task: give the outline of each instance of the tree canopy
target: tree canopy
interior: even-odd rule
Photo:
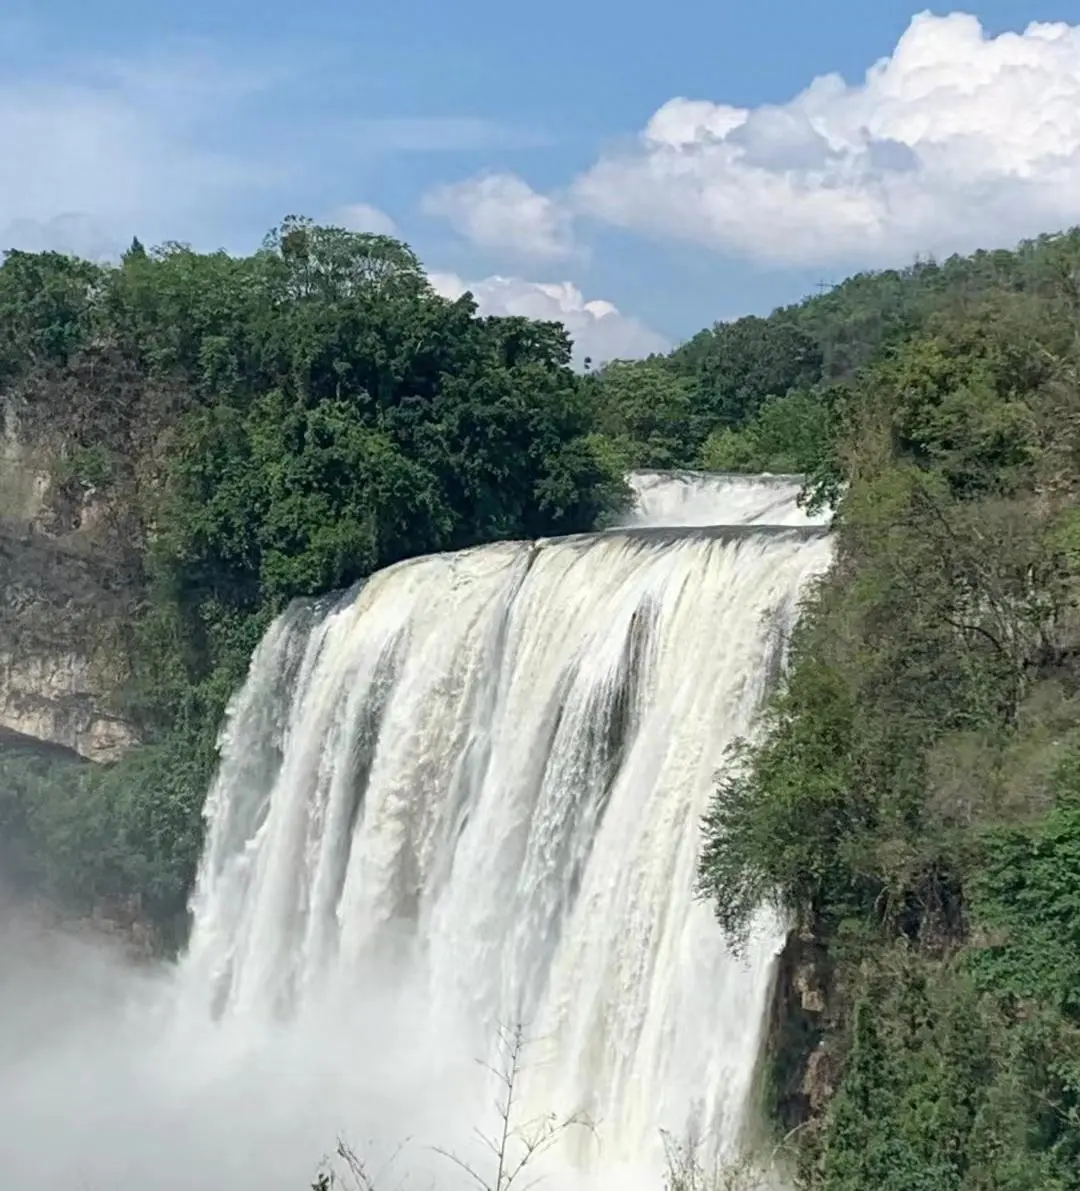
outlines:
[[[117,266],[98,266],[56,254],[8,253],[0,269],[0,400],[17,436],[49,462],[50,476],[40,527],[131,562],[141,592],[139,614],[122,628],[124,680],[116,696],[148,742],[104,781],[100,773],[79,773],[77,793],[35,799],[34,814],[16,814],[45,878],[81,897],[139,895],[156,916],[181,912],[199,847],[198,810],[213,760],[217,723],[264,625],[290,600],[347,586],[382,566],[412,555],[505,539],[584,531],[627,497],[619,467],[600,438],[592,391],[570,367],[570,343],[562,326],[516,318],[481,318],[469,294],[450,302],[434,292],[412,250],[392,238],[354,233],[290,217],[249,257],[199,253],[177,243],[150,250],[135,242]],[[121,841],[100,849],[83,837],[79,854],[98,853],[92,880],[69,865],[72,816],[81,806],[98,818],[78,826]],[[176,806],[174,847],[150,842],[143,827],[167,801]],[[18,803],[28,788],[45,789],[38,773],[9,787],[7,797]],[[200,760],[176,769],[177,754]]]
[[[586,530],[625,499],[620,473],[634,466],[805,473],[807,499],[835,503],[835,566],[811,593],[789,648],[790,666],[753,741],[739,745],[707,815],[699,884],[736,947],[763,899],[788,914],[804,969],[780,987],[763,1092],[804,1186],[825,1191],[1080,1191],[1080,515],[1080,229],[998,251],[863,275],[772,315],[716,324],[668,354],[575,375],[564,328],[517,318],[479,318],[472,297],[439,298],[407,245],[291,218],[247,258],[135,243],[116,267],[102,267],[55,254],[8,253],[0,270],[0,394],[7,424],[51,461],[41,532],[82,536],[132,565],[139,610],[119,635],[121,699],[146,742],[113,767],[73,767],[0,753],[0,850],[19,878],[79,906],[126,899],[179,935],[200,841],[200,813],[222,710],[268,620],[291,599],[344,586],[401,557],[486,541]],[[824,987],[823,1007],[809,1009],[796,994],[811,976]]]
[[[837,1191],[944,1189],[971,1191],[1080,1188],[1080,1014],[1072,989],[1080,977],[1080,837],[1076,812],[1080,750],[1080,571],[1076,511],[1080,485],[1080,231],[996,253],[853,281],[803,307],[797,318],[817,331],[824,373],[812,387],[768,400],[745,425],[712,442],[725,450],[784,442],[811,473],[810,492],[836,500],[834,568],[812,593],[791,644],[791,669],[768,709],[761,738],[742,746],[718,788],[707,822],[700,884],[736,944],[761,900],[773,900],[797,925],[796,938],[813,941],[814,967],[829,989],[826,1010],[812,1016],[790,1001],[784,1012],[805,1022],[771,1058],[770,1108],[787,1127],[798,1124],[798,1167],[806,1186]],[[814,1110],[807,1087],[790,1073],[809,1071],[811,1056],[836,1091]],[[768,428],[770,409],[790,403],[790,440]],[[824,320],[849,300],[850,339]],[[799,428],[804,404],[816,399],[828,416]]]

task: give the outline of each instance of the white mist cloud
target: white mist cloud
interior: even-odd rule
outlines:
[[[974,15],[922,13],[914,18],[891,54],[871,66],[862,81],[850,84],[836,74],[821,76],[787,102],[750,109],[702,99],[673,98],[658,110],[632,144],[610,150],[560,195],[541,195],[515,174],[487,175],[444,187],[428,198],[428,210],[445,215],[466,238],[480,247],[558,257],[572,251],[575,219],[584,216],[660,238],[689,242],[774,265],[881,265],[909,261],[915,254],[942,254],[1001,244],[1080,221],[1080,25],[1033,23],[1026,30],[989,37]]]
[[[0,254],[12,249],[30,252],[54,251],[81,257],[88,260],[103,262],[117,259],[130,241],[125,242],[112,230],[99,220],[80,212],[65,212],[45,220],[14,218],[0,229]]]
[[[786,104],[749,109],[687,98],[674,98],[657,111],[633,147],[608,153],[573,184],[575,209],[616,225],[778,264],[854,263],[879,264],[906,261],[916,253],[956,251],[1003,243],[1080,220],[1080,26],[1032,23],[1024,32],[987,37],[976,17],[959,13],[944,17],[916,15],[891,55],[871,66],[862,82],[850,85],[837,75],[821,76]]]
[[[571,282],[543,283],[511,277],[493,276],[477,281],[467,281],[451,273],[431,273],[430,280],[435,289],[444,296],[453,299],[468,291],[472,292],[482,315],[510,315],[563,323],[574,342],[573,359],[579,368],[588,356],[596,365],[615,358],[637,358],[668,350],[671,345],[667,339],[638,320],[621,312],[610,302],[600,299],[587,300],[580,289]]]
[[[347,1007],[328,1008],[287,1026],[255,1018],[216,1024],[204,1012],[181,1013],[185,991],[174,967],[166,964],[132,966],[119,951],[89,933],[83,939],[47,930],[8,903],[0,892],[0,1186],[56,1191],[138,1188],[171,1191],[226,1187],[238,1191],[297,1191],[310,1187],[321,1159],[344,1137],[388,1183],[465,1189],[469,1183],[429,1147],[442,1144],[471,1160],[485,1161],[471,1145],[471,1130],[491,1127],[488,1090],[477,1084],[475,1058],[455,1043],[423,1031],[421,1008],[398,990],[377,992],[365,981]]]
[[[575,253],[571,213],[557,200],[539,193],[517,175],[506,173],[491,173],[436,188],[424,197],[422,207],[426,213],[445,217],[460,234],[479,248],[544,259],[560,259]]]
[[[365,203],[353,203],[341,206],[331,213],[328,220],[330,224],[355,232],[392,236],[397,235],[397,228],[393,219],[380,209]]]

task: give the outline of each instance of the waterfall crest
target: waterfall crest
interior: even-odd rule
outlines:
[[[194,931],[181,973],[187,1009],[258,1032],[309,1015],[326,1022],[371,991],[409,1008],[408,1032],[436,1051],[448,1037],[479,1054],[497,1025],[524,1021],[544,1053],[527,1080],[528,1102],[536,1111],[585,1114],[596,1123],[597,1151],[586,1163],[598,1172],[654,1162],[660,1127],[709,1136],[721,1154],[734,1150],[744,1119],[780,930],[764,913],[744,958],[731,957],[707,907],[692,898],[700,824],[726,745],[747,730],[775,672],[805,584],[830,563],[830,540],[796,504],[796,479],[640,473],[631,478],[637,505],[621,530],[535,543],[506,543],[402,562],[336,602],[295,607],[276,622],[259,649],[223,732],[223,761],[207,805],[208,839],[193,901]]]
[[[790,475],[747,476],[735,473],[709,473],[689,471],[643,471],[630,474],[629,481],[635,500],[633,511],[627,521],[628,525],[699,527],[724,525],[820,526],[829,517],[828,513],[810,514],[798,501],[803,477]]]

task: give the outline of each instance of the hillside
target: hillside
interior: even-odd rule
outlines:
[[[287,220],[251,258],[199,254],[174,244],[148,253],[137,241],[115,269],[56,255],[9,252],[0,271],[0,397],[5,433],[0,495],[4,619],[0,653],[0,726],[20,749],[0,758],[8,777],[0,795],[3,846],[30,887],[83,909],[117,904],[157,922],[171,939],[182,937],[185,902],[201,840],[201,810],[224,706],[267,622],[293,598],[342,588],[399,558],[491,540],[581,531],[624,498],[622,483],[595,443],[592,406],[569,364],[571,348],[561,327],[518,319],[480,319],[469,296],[450,302],[435,295],[414,256],[396,241]],[[141,740],[115,764],[93,767],[33,757],[34,742],[105,761]]]
[[[857,277],[791,308],[706,329],[666,357],[608,366],[590,377],[609,448],[621,465],[805,473],[808,500],[836,501],[837,564],[809,600],[791,647],[791,670],[768,711],[763,738],[739,747],[737,775],[722,782],[708,821],[699,883],[736,948],[759,901],[773,900],[796,923],[780,971],[762,1083],[763,1109],[802,1186],[833,1191],[1063,1191],[1080,1187],[1080,616],[1080,231],[1001,250]]]
[[[792,645],[790,674],[770,710],[763,739],[742,749],[742,771],[722,784],[710,815],[700,883],[736,943],[758,898],[774,898],[796,921],[763,1089],[769,1111],[794,1152],[806,1185],[837,1190],[1080,1188],[1080,764],[1080,619],[1076,610],[1080,569],[1080,236],[1074,232],[1003,253],[914,270],[904,278],[860,279],[785,316],[807,329],[826,311],[848,310],[848,325],[888,329],[849,374],[786,398],[788,409],[818,399],[829,430],[804,460],[820,495],[838,496],[836,565],[811,598]],[[728,440],[759,447],[780,400]]]

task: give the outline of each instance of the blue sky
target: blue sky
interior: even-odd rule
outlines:
[[[469,284],[486,308],[565,317],[584,352],[631,355],[680,340],[714,319],[765,310],[857,269],[996,243],[1080,221],[1080,0],[992,0],[926,14],[897,0],[762,0],[742,4],[602,0],[515,5],[485,0],[372,2],[253,0],[94,0],[9,0],[0,19],[0,229],[5,245],[107,253],[132,235],[247,251],[286,212],[300,212],[373,230],[391,229],[412,243],[447,293]]]

